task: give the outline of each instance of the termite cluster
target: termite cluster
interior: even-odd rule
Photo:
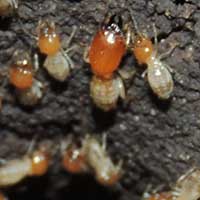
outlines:
[[[118,182],[122,174],[122,168],[121,170],[122,162],[123,161],[119,161],[118,164],[114,164],[114,163],[109,155],[106,150],[106,140],[104,137],[101,143],[96,137],[88,135],[86,135],[86,137],[81,141],[81,145],[79,146],[74,142],[73,141],[69,143],[69,140],[65,148],[64,147],[62,151],[63,159],[63,165],[66,170],[71,173],[92,173],[100,184],[108,186],[111,186]]]
[[[13,54],[12,61],[7,72],[4,73],[16,90],[17,97],[20,103],[27,106],[32,106],[36,105],[43,96],[45,89],[46,84],[41,82],[42,81],[37,80],[37,74],[40,68],[41,64],[39,61],[38,54],[42,54],[46,56],[43,66],[52,77],[58,81],[64,82],[70,73],[70,69],[74,68],[74,65],[71,59],[68,55],[68,52],[74,48],[68,48],[68,44],[69,45],[75,33],[76,29],[74,28],[70,37],[67,43],[66,49],[63,48],[60,36],[55,25],[54,21],[47,18],[43,20],[39,20],[38,25],[35,29],[36,35],[32,35],[26,30],[24,28],[20,21],[24,34],[28,34],[29,38],[34,38],[38,51],[34,53],[25,48],[23,49],[16,49]],[[17,15],[19,2],[16,0],[2,0],[0,3],[0,16],[11,16],[15,14]]]
[[[72,135],[68,135],[68,137],[62,139],[59,146],[56,151],[52,143],[41,142],[36,148],[31,147],[27,153],[23,157],[10,160],[1,160],[0,171],[0,187],[1,189],[10,187],[17,184],[27,177],[42,176],[46,174],[51,163],[57,164],[52,160],[55,155],[60,157],[60,164],[64,170],[72,174],[91,174],[100,185],[109,187],[113,186],[119,182],[123,172],[122,167],[122,159],[115,163],[107,151],[106,146],[106,135],[103,135],[102,140],[96,136],[87,134],[82,138],[77,139]],[[181,176],[171,187],[171,189],[163,192],[145,192],[143,195],[142,200],[198,200],[200,197],[200,168],[194,167]],[[0,196],[1,200],[8,199],[0,191]]]
[[[161,61],[162,55],[158,56],[157,41],[157,37],[155,25],[153,26],[155,34],[154,41],[155,39],[154,45],[149,37],[141,32],[131,11],[129,9],[130,18],[128,22],[124,22],[121,15],[116,14],[110,15],[106,17],[94,36],[89,46],[85,52],[83,57],[85,61],[89,62],[93,75],[90,82],[90,95],[95,105],[99,108],[105,111],[109,111],[115,108],[119,97],[125,100],[126,94],[123,79],[123,75],[119,71],[119,66],[123,57],[127,51],[131,51],[136,59],[139,65],[147,65],[147,70],[142,74],[147,74],[147,79],[152,90],[159,98],[164,100],[169,99],[172,93],[174,85],[171,73],[171,68],[166,64]],[[23,31],[36,41],[38,53],[46,56],[43,66],[52,77],[58,81],[63,82],[66,80],[74,66],[73,62],[68,54],[74,47],[68,47],[75,33],[76,28],[72,30],[72,33],[67,43],[67,47],[63,47],[61,39],[54,21],[49,19],[44,20],[39,20],[38,26],[35,30],[36,35],[32,35],[22,27]],[[35,105],[42,98],[45,84],[35,78],[41,64],[37,59],[37,61],[31,58],[28,51],[16,50],[9,72],[10,83],[16,88],[19,101],[25,105]],[[0,1],[0,16],[8,16],[13,13],[17,13],[19,2],[16,0],[8,0],[4,1]],[[38,67],[33,67],[35,62]]]
[[[48,143],[40,142],[37,148],[33,148],[33,144],[27,153],[23,157],[10,160],[3,160],[0,166],[0,188],[6,188],[17,184],[27,177],[40,176],[45,175],[47,172],[54,155],[60,156],[61,160],[60,163],[63,169],[72,174],[76,174],[85,173],[91,174],[96,180],[100,184],[104,186],[113,186],[118,182],[121,177],[122,173],[122,161],[119,161],[118,164],[115,164],[106,149],[106,139],[104,134],[102,141],[98,138],[94,136],[87,134],[87,135],[79,140],[79,141],[71,136],[71,135],[61,141],[59,148],[55,148],[55,146],[52,142]],[[2,196],[3,198],[4,196],[1,192]]]

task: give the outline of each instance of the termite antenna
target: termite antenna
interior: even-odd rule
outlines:
[[[138,24],[133,14],[133,12],[129,6],[127,6],[128,11],[130,15],[131,19],[133,23],[133,26],[135,30],[137,35],[141,35],[140,31],[139,30]]]
[[[110,6],[112,2],[112,0],[107,0],[106,3],[105,11],[105,15],[107,15],[109,12]]]
[[[152,24],[154,35],[154,41],[155,49],[155,53],[157,56],[158,46],[158,39],[157,34],[158,36],[157,31],[157,29],[155,23]]]
[[[33,151],[34,148],[36,144],[36,141],[38,137],[38,135],[34,135],[29,145],[27,150],[26,155],[30,155]]]
[[[64,48],[68,49],[69,46],[76,33],[77,29],[77,26],[73,26],[72,30],[73,28],[72,32],[69,37],[66,43],[66,46]],[[68,51],[69,53],[69,50]]]
[[[102,147],[104,151],[106,150],[106,146],[108,145],[106,145],[107,139],[107,133],[105,131],[102,136]]]
[[[14,12],[16,12],[18,8],[19,1],[17,0],[13,0],[12,3],[14,8]]]

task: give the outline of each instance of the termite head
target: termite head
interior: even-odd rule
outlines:
[[[70,67],[73,67],[70,65],[73,65],[70,58],[68,58],[68,54],[67,56],[64,52],[57,51],[59,52],[52,56],[47,56],[46,60],[45,58],[44,66],[47,70],[50,75],[57,80],[62,82],[66,80],[66,79],[70,74]]]
[[[33,176],[40,176],[45,174],[46,173],[49,166],[49,156],[46,150],[42,149],[41,149],[39,150],[38,150],[33,153],[31,158],[32,162],[32,172],[31,172]]]
[[[123,35],[121,29],[122,24],[121,17],[117,16],[118,15],[114,15],[110,18],[106,19],[100,29],[95,35],[91,43],[88,54],[89,61],[92,70],[95,75],[105,79],[109,79],[112,78],[113,72],[117,69],[126,50],[125,47],[125,43]]]
[[[143,35],[137,35],[134,37],[133,46],[133,52],[139,64],[146,64],[151,56],[152,56],[153,50],[153,44],[151,40],[147,37]]]
[[[37,29],[38,35],[38,46],[40,50],[40,52],[45,54],[48,55],[53,55],[57,53],[60,50],[61,46],[60,36],[58,34],[56,30],[55,24],[53,21],[47,20],[43,20],[45,21],[40,21]]]
[[[77,148],[76,146],[72,146],[68,148],[67,148],[63,155],[63,162],[62,160],[63,166],[68,172],[76,174],[79,173],[85,172],[87,170],[86,159],[86,158],[83,151],[82,152],[81,148]]]

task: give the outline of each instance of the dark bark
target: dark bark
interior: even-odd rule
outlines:
[[[124,58],[122,65],[130,69],[135,68],[137,72],[133,80],[125,82],[128,93],[128,101],[120,102],[116,112],[104,113],[94,108],[89,95],[89,82],[92,76],[89,66],[85,64],[82,58],[84,48],[88,45],[103,19],[106,13],[106,1],[86,0],[75,1],[59,0],[55,1],[51,0],[22,0],[19,6],[20,19],[25,29],[33,34],[40,17],[52,17],[59,26],[63,41],[70,35],[73,26],[77,26],[78,30],[72,42],[79,47],[72,57],[75,64],[75,68],[65,83],[59,83],[52,79],[42,67],[37,74],[38,79],[46,83],[47,87],[44,97],[40,104],[31,109],[23,107],[16,101],[13,88],[7,83],[2,88],[3,101],[0,119],[0,157],[9,159],[23,155],[34,135],[39,135],[37,141],[50,140],[54,142],[56,147],[61,137],[71,134],[83,137],[86,133],[99,134],[106,132],[108,136],[107,147],[114,160],[124,159],[124,174],[118,186],[108,189],[100,187],[91,177],[79,176],[74,177],[63,171],[60,165],[60,154],[55,155],[48,174],[44,177],[25,180],[19,185],[7,189],[11,199],[32,198],[49,199],[81,199],[139,199],[149,183],[154,188],[160,185],[168,186],[176,180],[181,174],[194,165],[198,165],[200,161],[199,155],[200,127],[200,85],[199,81],[200,73],[199,61],[200,49],[200,4],[198,0],[150,0],[116,0],[110,6],[110,10],[121,13],[126,20],[128,14],[125,8],[125,2],[132,9],[141,30],[146,30],[153,39],[152,23],[155,22],[158,32],[158,41],[165,40],[159,43],[159,52],[165,52],[176,41],[179,45],[172,54],[164,60],[174,69],[174,79],[175,87],[172,100],[164,102],[156,98],[149,88],[148,82],[141,77],[142,70],[131,54]],[[19,48],[36,49],[36,43],[28,35],[24,34],[19,23],[18,17],[1,18],[0,25],[0,63],[1,69],[7,69],[11,61],[11,57],[15,49]]]

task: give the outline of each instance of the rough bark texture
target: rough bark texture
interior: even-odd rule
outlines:
[[[72,57],[75,67],[67,81],[63,83],[58,83],[49,76],[44,68],[40,69],[36,76],[47,85],[44,97],[40,104],[31,109],[22,106],[16,101],[14,90],[7,82],[2,80],[1,92],[3,97],[2,108],[0,116],[0,157],[9,159],[23,155],[34,135],[38,135],[38,141],[49,140],[58,145],[60,139],[68,134],[83,136],[87,133],[98,134],[107,133],[107,148],[114,160],[123,159],[124,174],[119,185],[113,188],[104,188],[95,183],[93,177],[79,176],[73,176],[65,172],[60,165],[60,156],[58,152],[54,157],[47,175],[41,178],[27,179],[17,186],[6,189],[11,199],[81,199],[135,199],[139,199],[149,183],[154,188],[160,185],[168,186],[172,183],[183,173],[194,165],[200,165],[199,153],[200,129],[200,85],[199,81],[200,75],[200,62],[199,58],[200,52],[200,4],[198,0],[119,0],[111,2],[110,10],[120,13],[126,19],[128,14],[125,8],[127,4],[132,9],[141,30],[145,30],[153,38],[152,24],[154,21],[158,30],[159,48],[159,53],[166,52],[173,42],[178,42],[179,46],[174,51],[165,61],[174,69],[174,76],[175,87],[172,100],[164,102],[156,98],[150,90],[147,81],[141,77],[142,69],[136,62],[133,56],[129,53],[124,59],[121,66],[130,69],[134,68],[137,72],[132,80],[126,82],[128,101],[120,102],[116,112],[104,113],[96,109],[93,105],[89,95],[89,83],[92,74],[89,67],[82,59],[84,49],[90,42],[94,33],[96,32],[106,13],[106,0],[54,0],[21,0],[18,10],[22,24],[30,33],[34,33],[39,19],[46,17],[52,17],[60,28],[63,42],[67,40],[74,26],[79,28],[72,42],[77,48]],[[7,69],[11,61],[11,57],[15,49],[19,48],[36,49],[36,42],[23,32],[17,17],[0,18],[0,67]]]

